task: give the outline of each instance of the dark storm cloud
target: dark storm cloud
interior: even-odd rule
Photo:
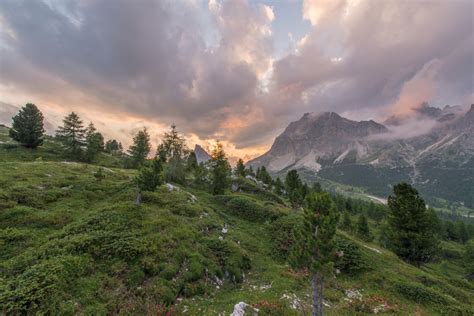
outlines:
[[[269,23],[263,12],[250,7],[243,0],[225,4],[215,10],[216,17],[209,14],[209,19],[215,18],[218,30],[225,35],[215,47],[207,48],[205,42],[203,24],[195,13],[202,9],[195,4],[183,2],[142,0],[138,1],[114,1],[52,2],[7,0],[0,3],[2,23],[6,31],[2,32],[2,83],[21,87],[27,91],[67,94],[69,90],[78,90],[111,110],[120,110],[145,117],[158,118],[165,121],[180,123],[185,131],[194,132],[203,137],[212,135],[218,127],[216,123],[245,110],[244,105],[253,99],[258,81],[257,72],[271,55],[271,44],[259,30]],[[248,54],[242,44],[254,44],[262,42]],[[246,18],[245,24],[236,23],[236,17]],[[243,54],[251,60],[245,60],[238,54]],[[228,111],[228,107],[235,107],[234,112]],[[98,104],[84,104],[93,107]]]
[[[416,102],[449,103],[458,102],[473,94],[473,1],[344,1],[305,1],[303,16],[312,23],[312,30],[296,46],[297,50],[273,61],[272,29],[273,13],[271,8],[242,0],[226,1],[210,1],[207,7],[203,2],[183,1],[123,0],[47,1],[5,0],[0,2],[1,86],[13,88],[27,95],[38,96],[65,107],[109,111],[166,124],[175,123],[185,132],[195,133],[202,139],[217,137],[231,142],[238,148],[266,143],[291,120],[308,111],[330,110],[339,112],[380,113],[414,107]]]

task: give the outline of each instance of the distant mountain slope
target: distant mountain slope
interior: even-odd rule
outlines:
[[[467,112],[458,106],[447,106],[442,109],[431,107],[425,104],[409,117],[391,117],[382,124],[371,121],[354,121],[344,118],[333,112],[317,113],[306,113],[300,120],[290,123],[283,133],[276,138],[270,150],[263,155],[249,162],[253,167],[266,166],[268,170],[276,174],[282,174],[291,169],[301,169],[312,180],[322,178],[350,185],[364,187],[371,193],[386,196],[393,184],[402,181],[411,182],[433,201],[437,197],[448,200],[463,202],[472,208],[474,200],[474,104]]]

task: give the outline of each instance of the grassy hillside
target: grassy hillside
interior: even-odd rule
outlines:
[[[259,309],[259,315],[298,315],[309,312],[310,304],[309,278],[305,273],[291,270],[285,260],[291,243],[291,231],[300,221],[300,211],[289,208],[281,198],[256,186],[253,182],[242,180],[243,192],[214,196],[198,187],[182,187],[178,189],[163,185],[154,193],[144,193],[142,206],[134,206],[135,189],[131,183],[136,171],[111,167],[102,169],[106,177],[98,181],[94,175],[99,165],[67,162],[62,159],[45,160],[46,147],[39,150],[42,160],[24,148],[16,148],[15,154],[3,147],[0,151],[0,314],[75,314],[102,315],[109,314],[160,315],[170,311],[177,315],[229,315],[236,303],[243,301]],[[456,243],[443,243],[441,253],[437,261],[420,268],[408,265],[377,243],[366,243],[348,232],[338,231],[338,244],[346,254],[338,265],[341,273],[329,282],[325,300],[327,315],[353,315],[375,313],[430,315],[444,314],[465,315],[474,313],[474,284],[464,279],[466,273],[462,262],[463,247]],[[376,235],[379,229],[375,222],[369,222]]]

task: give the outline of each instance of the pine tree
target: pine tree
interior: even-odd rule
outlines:
[[[145,164],[141,167],[139,172],[135,179],[136,184],[138,189],[135,203],[138,205],[141,203],[141,193],[144,191],[155,191],[156,187],[162,184],[162,171],[163,169],[161,161],[155,157],[151,162]]]
[[[257,174],[256,178],[266,184],[270,184],[272,181],[272,179],[270,175],[267,171],[265,167],[265,166],[260,167],[262,168],[257,169]]]
[[[43,115],[35,105],[31,103],[27,103],[24,107],[22,107],[17,115],[12,118],[13,122],[12,127],[9,132],[10,137],[20,143],[24,146],[28,148],[35,148],[39,146],[43,143],[43,137],[45,131],[43,125]]]
[[[296,170],[290,170],[287,174],[285,180],[285,187],[290,201],[293,207],[297,207],[301,205],[303,201],[308,190],[307,186],[305,187],[300,179],[298,174]]]
[[[151,150],[150,137],[146,128],[138,132],[133,139],[133,145],[131,145],[128,152],[130,156],[131,162],[131,166],[135,168],[142,166],[145,162]]]
[[[212,177],[211,190],[214,195],[223,194],[229,185],[229,177],[231,169],[227,159],[221,143],[217,142],[216,146],[213,151],[211,157],[211,171]]]
[[[372,234],[371,234],[367,219],[363,214],[359,215],[357,223],[357,233],[363,240],[367,241],[371,241],[373,238]]]
[[[104,139],[101,133],[97,131],[93,123],[91,122],[88,127],[86,133],[86,145],[87,147],[85,155],[86,161],[90,162],[94,160],[98,153],[102,151],[104,148]]]
[[[406,183],[401,183],[393,187],[394,194],[388,197],[389,215],[388,220],[391,230],[390,243],[393,250],[396,254],[406,261],[418,265],[432,259],[437,247],[437,239],[431,225],[430,215],[427,209],[424,201],[418,194],[416,189]]]
[[[122,145],[117,140],[113,139],[112,140],[108,140],[105,145],[105,149],[104,150],[109,153],[119,152],[122,151]]]
[[[197,160],[196,155],[193,150],[188,155],[186,163],[186,169],[191,172],[197,168],[198,164]]]
[[[83,126],[83,122],[76,113],[72,112],[64,118],[63,122],[63,126],[59,127],[56,132],[56,136],[59,140],[63,142],[69,152],[77,158],[81,153],[81,146],[85,145],[85,135],[86,131]]]
[[[165,155],[168,162],[165,172],[165,180],[169,182],[173,182],[183,184],[185,183],[185,179],[186,173],[184,162],[184,156],[187,154],[188,150],[187,150],[184,137],[180,135],[175,125],[172,125],[169,132],[165,133],[164,136],[163,141],[159,149],[160,155]]]
[[[333,273],[333,264],[335,257],[335,246],[334,239],[338,218],[338,213],[336,207],[328,193],[312,193],[306,197],[303,219],[303,226],[295,233],[295,245],[292,250],[290,257],[290,262],[293,268],[304,269],[308,269],[311,274],[313,295],[313,302],[312,315],[323,315],[324,285],[325,279]]]
[[[349,213],[346,211],[343,212],[343,217],[341,225],[341,228],[346,231],[350,231],[352,228],[352,222]]]
[[[457,234],[459,238],[459,242],[464,243],[466,243],[469,239],[469,235],[467,230],[466,225],[463,220],[459,220],[456,222],[456,226]]]
[[[274,184],[274,193],[278,195],[282,195],[283,193],[283,184],[279,177],[277,177]]]
[[[234,171],[235,175],[243,177],[247,176],[246,175],[246,171],[244,163],[242,159],[239,159],[237,163]]]

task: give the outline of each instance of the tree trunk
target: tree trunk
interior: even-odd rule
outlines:
[[[135,201],[135,205],[138,206],[141,204],[141,191],[139,190],[138,189]]]
[[[312,276],[312,283],[313,297],[312,312],[312,316],[319,316],[319,295],[318,282],[318,278],[316,273],[313,273]]]
[[[320,288],[319,293],[319,315],[322,316],[324,315],[324,301],[323,303],[324,297],[323,291],[324,289],[324,282],[322,277],[320,277],[319,280],[319,284]]]

